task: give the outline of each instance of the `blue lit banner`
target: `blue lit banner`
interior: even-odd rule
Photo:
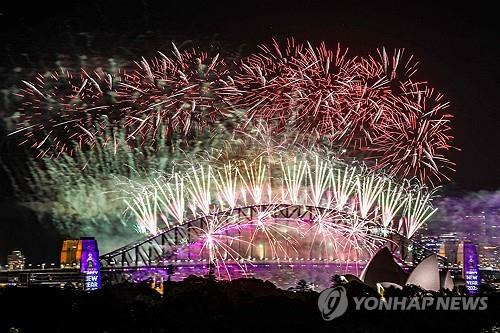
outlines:
[[[101,285],[99,254],[97,243],[96,239],[82,239],[81,268],[81,272],[85,274],[85,283],[84,290],[93,290],[100,289]]]
[[[477,250],[475,244],[468,242],[464,242],[463,275],[465,282],[465,284],[468,294],[473,295],[479,293],[480,279],[480,275],[478,267],[478,259]]]

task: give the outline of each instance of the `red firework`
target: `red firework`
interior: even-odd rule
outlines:
[[[98,132],[104,130],[116,120],[116,116],[120,114],[112,105],[112,94],[115,78],[101,70],[89,73],[84,70],[75,73],[62,68],[58,71],[38,74],[33,82],[22,81],[26,85],[16,95],[21,98],[21,105],[17,119],[18,123],[17,128],[13,133],[24,133],[24,143],[30,142],[33,148],[38,150],[40,157],[47,154],[56,155],[63,153],[73,153],[76,149],[94,145]]]
[[[19,126],[15,133],[25,133],[24,142],[29,142],[43,154],[54,151],[58,154],[93,145],[99,133],[114,130],[118,125],[125,130],[128,139],[161,137],[167,139],[175,135],[193,139],[199,131],[213,130],[218,122],[235,121],[235,110],[245,110],[245,122],[233,125],[238,131],[251,130],[255,123],[263,121],[276,132],[292,129],[301,133],[307,133],[346,151],[352,156],[362,156],[375,168],[384,170],[393,175],[418,178],[422,182],[432,183],[446,177],[443,173],[454,166],[444,155],[451,147],[450,123],[452,116],[445,112],[449,104],[423,82],[414,81],[417,65],[412,56],[405,56],[404,50],[394,50],[391,54],[382,48],[376,55],[349,57],[345,48],[328,49],[323,42],[318,47],[288,39],[283,47],[275,41],[269,46],[261,45],[259,51],[234,64],[234,71],[219,57],[195,50],[181,52],[174,46],[171,56],[161,53],[155,58],[138,62],[135,70],[125,71],[115,78],[101,71],[89,75],[84,71],[75,75],[63,70],[38,77],[18,94],[23,98]]]
[[[346,101],[347,95],[345,91],[348,87],[345,83],[346,52],[339,48],[334,51],[328,50],[323,42],[318,48],[314,48],[309,44],[298,44],[292,39],[288,39],[286,47],[282,49],[275,40],[270,48],[261,44],[260,52],[245,58],[241,63],[235,75],[235,84],[242,93],[233,103],[248,110],[249,119],[260,118],[282,124],[293,122],[295,128],[303,131],[322,133],[333,123],[338,123],[331,118]]]
[[[339,111],[339,128],[345,131],[336,138],[342,146],[350,150],[356,150],[365,146],[369,146],[377,132],[385,125],[385,121],[391,118],[393,112],[397,110],[395,104],[396,96],[401,94],[400,86],[409,80],[416,70],[417,64],[412,62],[412,56],[404,58],[404,50],[395,49],[391,58],[387,53],[386,49],[378,50],[378,57],[356,57],[349,62],[349,81],[345,83],[349,87],[347,91],[350,103],[345,104]]]
[[[408,84],[402,87],[402,93],[395,104],[394,111],[389,114],[366,150],[370,151],[373,157],[378,159],[376,167],[384,168],[391,174],[406,177],[416,177],[422,182],[428,182],[432,183],[443,178],[448,179],[445,173],[446,169],[453,170],[454,164],[445,157],[445,153],[452,147],[450,143],[453,138],[450,133],[450,121],[452,116],[444,111],[449,107],[449,102],[442,102],[443,95],[422,84]]]
[[[163,54],[149,61],[143,58],[141,62],[137,63],[137,69],[129,73],[125,72],[117,90],[118,104],[123,111],[130,115],[127,119],[125,126],[129,129],[130,136],[156,137],[159,131],[163,132],[163,137],[167,138],[176,133],[191,137],[196,131],[208,128],[219,120],[224,120],[229,113],[228,97],[238,94],[228,76],[228,69],[224,61],[217,55],[210,57],[207,53],[194,50],[179,52],[174,44],[173,57],[169,57]]]

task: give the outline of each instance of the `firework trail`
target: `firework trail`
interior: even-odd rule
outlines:
[[[331,260],[339,256],[338,250],[342,246],[339,241],[342,237],[341,230],[339,227],[339,221],[341,221],[342,215],[335,211],[332,211],[328,209],[321,211],[315,208],[313,212],[314,220],[308,226],[303,234],[306,238],[310,239],[310,243],[309,247],[311,253],[319,251],[320,253],[319,258],[321,259],[324,255],[324,258]]]
[[[329,180],[329,172],[328,163],[321,159],[316,154],[314,167],[307,163],[307,173],[310,186],[310,200],[313,206],[320,206],[324,195],[327,189],[328,184]]]
[[[160,183],[161,179],[155,179],[155,188],[159,188],[155,193],[155,201],[158,201],[160,208],[173,218],[178,225],[184,221],[185,207],[185,198],[184,179],[178,172],[172,176],[173,182]],[[171,226],[166,215],[162,214],[161,217],[167,227]]]
[[[217,169],[214,175],[214,180],[216,184],[218,192],[218,202],[224,202],[232,209],[236,207],[238,199],[239,194],[237,189],[239,184],[238,172],[234,165],[229,162],[229,164],[222,167],[223,170]]]
[[[293,252],[298,253],[297,249],[294,247],[298,245],[296,238],[291,235],[290,231],[298,233],[299,229],[272,217],[281,209],[276,205],[271,205],[258,212],[257,216],[248,223],[255,227],[250,238],[250,244],[255,244],[258,236],[262,235],[267,242],[271,251],[271,257],[272,259],[283,257],[283,259],[291,258],[288,248],[291,248]],[[264,252],[261,259],[264,259]],[[247,251],[249,254],[250,248]]]
[[[225,164],[214,166],[200,164],[197,168],[191,167],[185,175],[177,173],[171,176],[161,176],[171,182],[151,181],[146,190],[137,187],[137,193],[129,192],[126,197],[134,204],[128,204],[130,212],[135,216],[140,230],[147,233],[158,232],[157,221],[174,214],[170,205],[165,204],[166,200],[175,200],[175,207],[182,205],[177,200],[183,198],[192,210],[190,216],[184,216],[185,220],[208,217],[215,218],[221,207],[230,207],[221,215],[225,223],[201,226],[199,231],[204,234],[204,249],[208,249],[208,258],[224,268],[226,264],[223,260],[260,259],[286,260],[303,255],[305,248],[316,257],[329,260],[354,261],[369,257],[383,244],[392,242],[387,236],[397,232],[410,239],[435,211],[432,207],[432,193],[407,183],[397,184],[386,175],[378,174],[364,167],[345,166],[335,162],[322,159],[317,153],[312,153],[303,159],[297,155],[292,158],[270,158],[275,164],[265,165],[262,155],[252,162],[228,160]],[[284,210],[294,206],[303,206],[309,214],[307,218],[279,215]],[[249,215],[238,215],[230,218],[237,207],[255,206],[256,211]],[[267,168],[273,169],[274,186],[269,186],[269,195],[265,196]],[[244,251],[231,245],[242,241],[247,242]],[[173,224],[166,222],[163,231],[171,228]],[[174,216],[173,223],[185,223]],[[213,233],[219,235],[219,240],[213,239]],[[380,229],[386,230],[381,237]],[[190,193],[186,198],[183,193]]]
[[[137,218],[137,228],[139,232],[152,234],[156,234],[158,231],[158,201],[156,200],[157,196],[157,188],[153,189],[152,196],[145,187],[138,192],[134,195],[130,203],[128,199],[124,199],[124,201],[127,206],[134,214]]]
[[[252,163],[248,164],[245,160],[243,163],[242,168],[237,169],[240,175],[241,182],[245,185],[243,190],[245,193],[248,192],[253,200],[253,203],[257,204],[257,205],[262,203],[265,189],[266,173],[266,166],[263,162],[263,158],[261,156],[258,160],[258,163]]]
[[[384,228],[390,228],[397,214],[405,203],[403,195],[404,195],[403,188],[389,180],[387,183],[386,188],[382,192],[378,198],[378,204],[380,208],[381,212],[381,221]]]
[[[201,243],[200,256],[202,258],[202,252],[207,252],[209,265],[214,265],[220,278],[224,271],[227,277],[232,278],[227,266],[228,259],[235,262],[245,274],[247,261],[234,249],[236,244],[243,243],[244,245],[253,246],[251,243],[243,240],[238,236],[230,236],[229,231],[236,229],[240,229],[243,227],[231,216],[220,216],[215,213],[205,217],[205,222],[203,227],[192,227],[199,237],[197,242]]]
[[[431,193],[425,194],[419,191],[415,193],[410,192],[407,198],[407,203],[405,208],[405,212],[404,216],[400,219],[399,231],[404,234],[407,238],[411,238],[420,227],[436,212],[437,208],[434,208],[429,204],[432,199]]]

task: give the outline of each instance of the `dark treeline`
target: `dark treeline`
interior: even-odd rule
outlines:
[[[271,283],[255,279],[242,279],[218,282],[213,279],[192,276],[181,282],[166,282],[163,297],[147,284],[121,284],[106,286],[101,290],[89,293],[68,289],[64,290],[44,288],[22,289],[4,289],[0,291],[0,332],[13,332],[441,332],[490,332],[500,324],[500,295],[488,294],[488,309],[483,311],[356,311],[351,299],[346,314],[329,322],[323,321],[317,307],[318,293],[310,289],[308,284],[301,283],[291,290],[280,290]],[[345,284],[348,296],[377,296],[373,290],[354,281]],[[422,296],[423,290],[410,285],[402,290],[386,290],[385,298],[393,296]]]

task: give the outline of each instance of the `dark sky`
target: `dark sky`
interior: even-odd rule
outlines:
[[[117,44],[118,39],[126,46],[130,37],[148,31],[155,35],[179,36],[179,40],[216,38],[232,45],[252,45],[268,41],[273,37],[281,38],[291,36],[314,42],[325,40],[330,46],[339,42],[356,53],[365,54],[383,46],[390,48],[404,47],[420,61],[420,78],[425,78],[451,101],[451,112],[456,116],[453,123],[456,146],[462,150],[451,153],[451,159],[457,162],[457,172],[450,175],[454,183],[447,188],[471,191],[500,188],[500,157],[498,144],[500,140],[499,86],[500,68],[499,22],[496,11],[486,2],[473,1],[466,4],[412,1],[363,4],[357,1],[215,1],[165,0],[154,3],[150,1],[70,1],[61,2],[38,1],[36,5],[24,0],[0,5],[0,49],[1,89],[6,88],[10,72],[29,54],[34,59],[40,54],[49,59],[56,59],[58,54],[70,52],[81,36],[92,36],[102,44],[100,49],[104,56],[112,56],[115,51],[124,52]],[[4,215],[0,227],[0,256],[9,248],[22,241],[36,242],[37,236],[46,232],[31,224],[13,227],[12,221],[22,221],[24,213],[21,208],[6,209],[16,204],[7,198],[3,198]],[[20,232],[25,234],[34,227],[32,239],[21,240]],[[151,53],[156,46],[143,43],[144,53]],[[9,159],[12,155],[10,150],[2,149],[2,158]],[[105,38],[113,38],[107,47]],[[32,257],[36,251],[31,249]]]

